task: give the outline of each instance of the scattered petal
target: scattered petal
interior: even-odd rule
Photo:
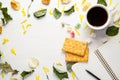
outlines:
[[[10,78],[10,80],[18,80],[18,78]]]
[[[32,26],[32,24],[27,24],[26,27],[26,29]]]
[[[84,29],[87,29],[88,27],[87,23],[86,25],[85,23]]]
[[[25,9],[23,8],[22,7],[22,11],[21,11],[23,16],[25,17],[26,15]]]
[[[113,18],[114,23],[115,22],[119,20],[120,20],[120,11],[115,11],[112,16]]]
[[[80,31],[77,29],[75,29],[75,32],[79,35],[80,35]]]
[[[71,72],[71,77],[74,79],[76,76],[74,72]]]
[[[2,27],[0,25],[0,34],[2,34]]]
[[[77,4],[75,3],[74,2],[74,7],[76,11],[79,11],[79,8]]]
[[[27,32],[28,31],[23,31],[24,36]]]
[[[70,26],[67,27],[67,32],[71,32],[72,31],[72,27]]]
[[[11,0],[11,7],[15,10],[20,10],[20,3],[19,2],[15,0]]]
[[[58,7],[59,9],[60,5],[61,0],[58,0]]]
[[[9,39],[8,38],[4,38],[2,43],[3,45],[9,42]]]
[[[75,36],[75,34],[73,30],[71,33],[70,33],[72,38],[76,37]]]
[[[40,80],[40,75],[38,73],[36,76],[36,80]]]
[[[120,44],[120,39],[118,41]]]
[[[44,66],[43,69],[45,73],[48,73],[49,72],[49,68]]]
[[[114,0],[109,0],[109,5],[112,5],[113,1]]]
[[[32,57],[30,58],[28,63],[31,68],[36,68],[39,64],[39,60],[36,58],[34,57]]]
[[[80,22],[82,22],[84,18],[84,15],[82,14],[80,14],[79,19],[80,17]]]
[[[62,8],[62,13],[64,13],[66,7],[64,5]]]
[[[50,10],[49,13],[51,15],[53,15],[53,10]]]
[[[1,77],[4,78],[5,76],[5,74],[3,73],[1,73]]]
[[[27,22],[27,19],[25,19],[20,23],[22,24]]]
[[[87,38],[86,40],[88,43],[89,44],[93,43],[92,42],[91,38]]]
[[[90,36],[93,38],[97,37],[96,36],[95,32],[94,34],[93,32]]]
[[[22,28],[23,32],[26,32],[26,29],[24,24],[22,24]]]
[[[2,54],[2,58],[3,57],[6,55],[2,52],[1,56]]]
[[[115,9],[117,8],[119,4],[117,2],[114,6],[114,10]]]
[[[64,4],[67,4],[71,2],[71,0],[62,0],[60,1]]]
[[[54,64],[61,66],[63,65],[59,62],[57,62]]]
[[[90,36],[93,32],[94,34],[94,30],[90,29]]]
[[[40,10],[44,10],[46,8],[39,8],[38,11]]]
[[[88,9],[91,5],[91,3],[89,2],[84,5],[82,10],[84,11],[84,12],[88,10]]]
[[[114,24],[118,26],[119,28],[120,26],[120,20],[119,20],[114,23]]]
[[[13,47],[11,50],[11,53],[14,55],[16,55],[16,51]]]
[[[82,4],[83,6],[86,2],[86,0],[82,0],[81,6]]]

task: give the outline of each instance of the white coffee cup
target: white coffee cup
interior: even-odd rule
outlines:
[[[100,4],[96,4],[96,5],[90,7],[87,11],[85,17],[86,22],[88,26],[92,29],[96,30],[100,30],[105,28],[109,25],[111,20],[111,16],[109,11],[106,6]]]

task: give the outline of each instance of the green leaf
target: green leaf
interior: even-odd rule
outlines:
[[[81,26],[81,24],[79,23],[74,27],[77,29],[79,29]]]
[[[34,16],[37,18],[40,18],[46,15],[47,9],[44,9],[34,12]]]
[[[4,63],[0,63],[0,67],[2,68],[2,72],[6,73],[11,72],[12,72],[12,75],[17,74],[19,72],[17,70],[13,70],[11,66],[11,65],[6,62]]]
[[[21,77],[24,78],[28,75],[34,72],[34,70],[30,70],[32,71],[24,71],[19,75],[23,76]]]
[[[67,72],[59,73],[61,72],[57,71],[57,70],[53,65],[53,71],[57,76],[60,80],[65,79],[63,78],[68,78],[68,76]]]
[[[8,14],[7,10],[8,11],[7,7],[3,8],[1,8],[1,9],[4,19],[2,17],[3,25],[7,24],[11,19],[12,21],[12,17]]]
[[[2,5],[1,1],[0,4],[0,10],[2,6]]]
[[[115,26],[111,26],[107,28],[109,29],[106,30],[106,34],[109,36],[114,36],[118,34],[119,32],[119,28]]]
[[[3,18],[1,18],[3,26],[4,24],[5,26],[5,19]]]
[[[68,71],[71,72],[72,72],[72,65],[73,65],[77,62],[67,62],[66,65]]]
[[[62,14],[59,10],[55,8],[53,12],[53,16],[57,19],[59,19],[60,18]]]
[[[103,4],[101,5],[107,6],[107,4],[105,0],[98,0],[97,4]]]
[[[71,8],[63,12],[67,15],[68,15],[72,14],[75,10],[74,11],[74,6],[71,7]]]

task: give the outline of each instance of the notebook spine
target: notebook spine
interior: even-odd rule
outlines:
[[[113,80],[119,80],[115,74],[112,70],[108,63],[106,61],[103,57],[98,49],[95,51],[95,55],[97,56],[101,63],[104,67],[112,79]]]

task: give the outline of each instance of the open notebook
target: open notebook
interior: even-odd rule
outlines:
[[[120,42],[117,40],[120,40],[120,34],[116,36],[109,41],[105,44],[98,48],[95,52],[96,56],[97,56],[101,63],[104,67],[112,79],[113,80],[120,80]]]
[[[72,66],[72,69],[76,75],[78,79],[79,80],[96,80],[86,72],[85,69],[87,69],[94,73],[96,75],[102,80],[120,80],[120,43],[117,41],[120,40],[120,34],[116,36],[111,39],[111,40],[104,44],[95,51],[95,54],[90,54],[89,57],[89,62],[87,63],[77,63]]]

